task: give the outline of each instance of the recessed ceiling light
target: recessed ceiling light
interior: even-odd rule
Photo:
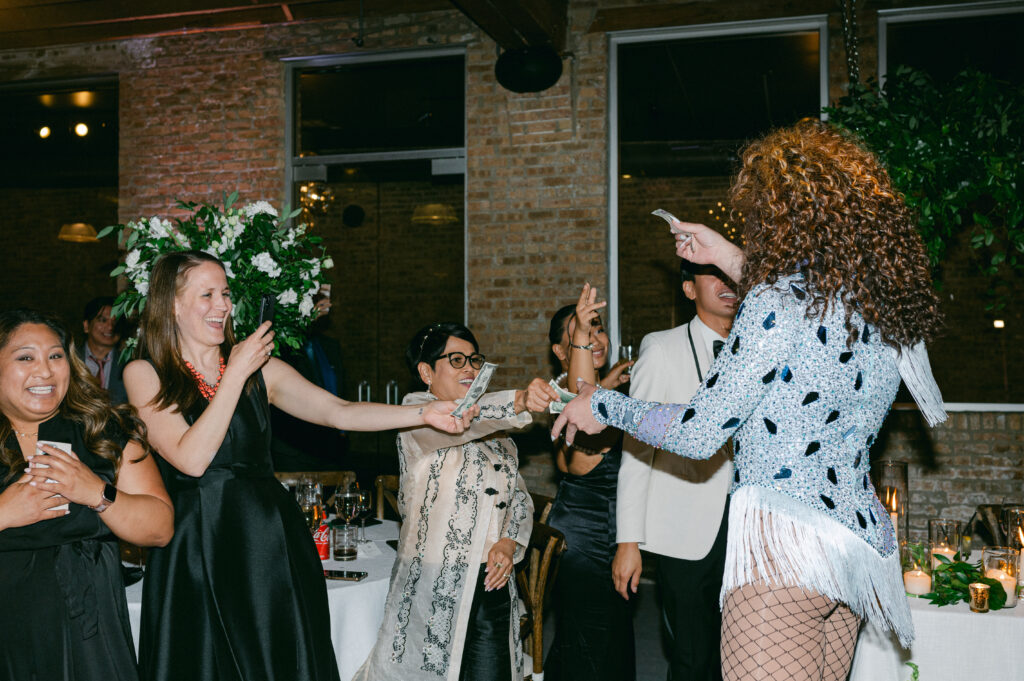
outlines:
[[[93,106],[95,103],[96,97],[96,93],[91,91],[77,91],[70,94],[71,102],[76,106],[85,108]]]
[[[84,123],[79,123],[75,125],[74,131],[78,136],[83,137],[87,135],[89,131],[88,126]]]
[[[40,138],[45,139],[49,137],[51,133],[51,128],[44,126],[39,129],[38,133]]]

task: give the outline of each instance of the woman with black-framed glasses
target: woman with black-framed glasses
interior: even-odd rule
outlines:
[[[480,414],[461,435],[443,435],[426,428],[407,429],[398,435],[400,471],[399,505],[403,523],[382,626],[374,650],[355,678],[378,681],[456,679],[478,681],[510,681],[522,678],[522,655],[513,564],[523,558],[532,528],[532,502],[519,471],[516,445],[503,431],[524,426],[532,421],[529,411],[543,412],[557,395],[543,379],[535,378],[526,389],[486,393],[479,399]],[[404,405],[463,399],[485,360],[472,333],[460,323],[439,323],[419,330],[407,348],[406,360],[417,386],[426,389],[406,395]]]

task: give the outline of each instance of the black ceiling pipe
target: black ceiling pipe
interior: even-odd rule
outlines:
[[[506,50],[498,58],[495,67],[495,74],[498,82],[508,90],[519,93],[538,92],[545,90],[555,84],[562,74],[562,59],[554,49],[549,46],[541,46]]]

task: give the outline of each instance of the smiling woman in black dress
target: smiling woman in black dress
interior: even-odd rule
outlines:
[[[284,362],[270,357],[275,337],[267,321],[246,339],[234,344],[230,324],[232,304],[223,263],[204,252],[193,251],[164,254],[154,265],[142,326],[142,345],[148,359],[129,363],[124,374],[129,397],[147,424],[162,475],[176,507],[175,538],[166,548],[151,552],[144,586],[139,675],[145,680],[176,681],[337,680],[323,569],[299,507],[273,475],[270,451],[269,404],[310,422],[344,430],[376,430],[427,425],[460,433],[477,412],[469,410],[461,420],[450,416],[455,403],[438,401],[418,408],[347,402],[310,383]]]
[[[65,327],[49,315],[25,309],[0,312],[0,603],[0,681],[132,681],[138,679],[116,538],[147,547],[165,544],[173,532],[173,512],[152,457],[146,456],[145,428],[129,405],[114,407],[73,350]],[[69,453],[42,443],[49,441],[69,445]]]

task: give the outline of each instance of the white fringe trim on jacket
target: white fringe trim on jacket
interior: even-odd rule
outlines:
[[[898,549],[887,557],[882,557],[866,542],[849,529],[798,500],[775,490],[751,485],[741,487],[734,492],[730,501],[728,541],[721,599],[722,604],[728,592],[749,583],[762,582],[784,586],[805,587],[847,605],[855,614],[875,624],[878,628],[892,630],[905,648],[914,640],[914,629],[902,579]]]

